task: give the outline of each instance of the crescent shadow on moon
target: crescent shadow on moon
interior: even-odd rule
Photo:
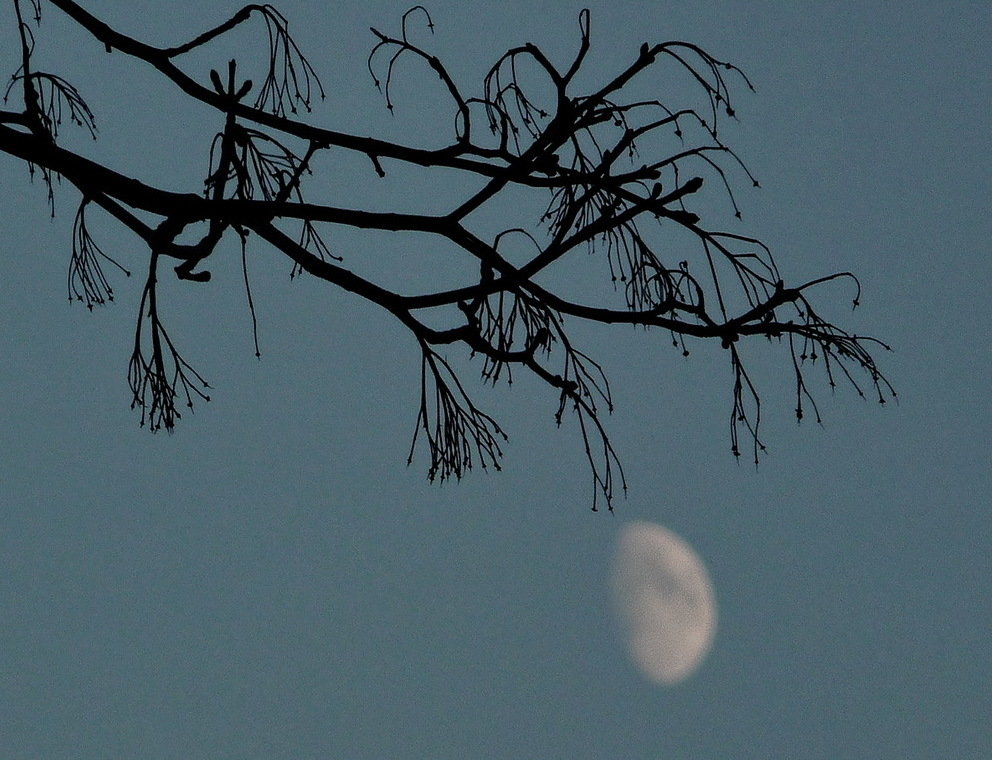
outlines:
[[[715,635],[717,618],[715,593],[705,566],[697,554],[683,539],[660,525],[644,522],[632,522],[622,528],[618,537],[611,581],[614,604],[631,660],[646,677],[660,684],[670,685],[682,681],[695,671],[708,653]]]

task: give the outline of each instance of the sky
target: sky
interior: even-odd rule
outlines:
[[[425,450],[406,467],[419,390],[417,345],[392,318],[309,277],[290,282],[288,263],[260,244],[248,248],[262,357],[256,361],[236,245],[219,250],[209,285],[162,280],[170,331],[215,390],[171,435],[150,435],[130,408],[126,372],[146,253],[129,233],[94,215],[93,236],[136,275],[113,278],[117,301],[92,312],[67,302],[65,287],[77,191],[56,187],[56,217],[50,220],[45,191],[16,161],[0,155],[3,237],[0,309],[0,753],[6,758],[708,758],[986,758],[992,756],[992,677],[990,333],[990,68],[985,50],[992,14],[987,3],[626,2],[590,3],[593,41],[584,82],[591,87],[632,60],[642,42],[687,39],[744,68],[757,91],[736,90],[738,120],[724,134],[761,182],[760,191],[740,185],[741,223],[715,194],[707,213],[769,243],[787,282],[850,269],[865,288],[856,312],[843,285],[824,289],[817,302],[844,327],[883,338],[894,350],[878,357],[900,399],[884,406],[817,384],[824,425],[795,422],[787,354],[771,345],[745,348],[763,392],[767,454],[757,469],[729,454],[730,368],[720,347],[695,342],[686,360],[663,335],[576,325],[584,349],[608,369],[618,408],[606,422],[631,488],[612,513],[591,511],[588,473],[575,425],[554,426],[555,397],[535,383],[485,389],[464,363],[470,393],[511,435],[501,473],[475,473],[460,483],[430,484]],[[218,118],[181,98],[149,68],[105,52],[44,1],[37,59],[76,84],[96,114],[99,140],[66,130],[63,144],[166,188],[198,191]],[[715,590],[719,623],[710,654],[691,677],[670,687],[648,681],[629,659],[610,603],[609,578],[618,534],[633,521],[653,522],[680,536],[703,559]],[[364,68],[373,26],[394,32],[406,4],[382,0],[342,5],[290,0],[278,4],[328,90],[310,120],[332,128],[427,146],[449,138],[436,78],[414,66],[400,68],[391,117]],[[577,49],[579,2],[429,3],[437,31],[430,44],[469,90],[505,48],[532,40],[562,63]],[[426,179],[394,165],[378,184],[366,163],[332,152],[310,185],[310,197],[371,208],[436,210],[473,187],[465,178]],[[236,10],[234,2],[210,2],[183,9],[149,0],[85,4],[116,28],[162,46],[189,38]],[[443,254],[407,237],[329,230],[328,242],[348,265],[398,283],[435,276]],[[187,62],[201,80],[235,54],[247,64],[266,34],[259,24]],[[4,66],[17,67],[10,3],[0,13]],[[673,69],[661,67],[642,86],[667,94],[682,86]]]

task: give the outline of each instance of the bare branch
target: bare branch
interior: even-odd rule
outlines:
[[[562,70],[533,42],[510,47],[491,64],[473,92],[416,35],[434,31],[434,20],[422,5],[403,13],[397,34],[374,32],[367,67],[392,112],[396,66],[419,60],[435,72],[454,109],[437,115],[437,147],[425,149],[315,126],[294,118],[324,94],[319,77],[290,34],[288,20],[270,4],[251,4],[190,40],[159,48],[117,31],[72,0],[49,1],[107,49],[147,63],[191,99],[211,107],[217,125],[202,184],[182,193],[163,189],[59,145],[64,118],[97,135],[94,115],[66,78],[34,68],[35,33],[22,16],[23,0],[13,0],[21,49],[0,116],[0,150],[42,173],[54,214],[53,182],[64,180],[83,196],[73,226],[68,296],[91,307],[114,300],[105,262],[129,272],[100,248],[87,227],[86,210],[95,204],[136,235],[149,257],[128,373],[133,405],[151,430],[172,430],[184,406],[207,399],[208,384],[181,355],[161,320],[157,278],[161,256],[175,261],[174,274],[185,283],[210,280],[209,261],[232,229],[237,235],[256,356],[260,313],[249,278],[248,236],[288,259],[291,278],[303,272],[374,304],[398,319],[421,348],[420,400],[409,460],[419,441],[427,443],[430,479],[459,479],[474,467],[498,469],[506,436],[496,421],[477,407],[442,351],[478,357],[483,384],[512,383],[520,372],[536,377],[549,389],[557,423],[574,413],[593,481],[593,509],[626,490],[625,475],[602,422],[614,407],[605,367],[575,345],[569,331],[576,320],[662,329],[685,357],[692,337],[720,343],[731,364],[730,440],[736,457],[747,447],[756,462],[765,448],[761,430],[762,396],[743,359],[742,345],[756,335],[782,344],[795,394],[795,417],[819,416],[812,377],[833,388],[842,380],[863,397],[870,392],[882,403],[896,394],[872,355],[888,347],[873,338],[848,331],[822,318],[812,297],[835,281],[854,280],[854,307],[861,301],[861,283],[850,273],[829,274],[789,287],[768,247],[756,238],[703,221],[699,199],[714,191],[737,221],[742,216],[735,188],[760,184],[718,131],[723,118],[736,118],[730,84],[754,88],[740,69],[683,40],[645,45],[588,91],[576,91],[591,48],[590,13],[579,13],[579,50]],[[456,170],[466,177],[463,195],[447,209],[402,213],[335,206],[312,198],[318,153],[331,148],[358,153],[384,181],[397,181],[387,162],[398,161],[428,170]],[[461,252],[472,264],[456,282],[402,292],[331,252],[337,227],[403,232],[410,241],[409,266],[418,268],[417,251],[439,245]],[[260,86],[238,77],[239,60],[227,60],[227,75],[191,76],[179,64],[193,50],[207,55],[226,34],[260,16],[267,30],[257,49],[266,71]],[[475,215],[517,188],[537,197],[528,220],[510,223],[496,237],[476,232]],[[696,98],[630,97],[629,84],[649,73],[674,73],[694,86]],[[602,289],[578,299],[558,271],[566,264],[588,267]],[[40,1],[29,0],[37,21]]]
[[[417,441],[421,430],[427,439],[431,460],[428,476],[431,481],[438,479],[442,482],[452,477],[459,479],[476,465],[485,470],[490,466],[499,471],[502,454],[500,441],[507,441],[507,436],[493,419],[476,408],[448,363],[422,341],[421,398],[408,464],[412,462]]]
[[[74,221],[72,255],[69,269],[68,282],[69,300],[84,302],[91,311],[94,305],[101,305],[114,300],[113,289],[103,271],[101,260],[111,263],[126,275],[130,277],[130,272],[114,259],[107,255],[93,239],[86,226],[85,213],[89,200],[84,198],[79,207]]]
[[[141,408],[140,424],[155,432],[163,428],[171,433],[182,414],[176,406],[178,400],[192,411],[196,396],[207,403],[210,399],[206,392],[211,387],[179,353],[159,318],[156,288],[157,255],[153,253],[145,287],[141,300],[133,350],[128,371],[128,380],[132,395],[131,408]],[[145,334],[151,346],[151,355],[146,355]]]

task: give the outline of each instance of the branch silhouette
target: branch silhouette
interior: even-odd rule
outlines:
[[[255,321],[246,257],[249,249],[263,243],[288,257],[293,278],[304,273],[355,294],[394,315],[412,334],[422,354],[421,393],[410,456],[426,441],[430,479],[460,478],[474,466],[499,468],[505,434],[495,420],[478,408],[444,352],[458,349],[480,358],[483,381],[512,383],[515,372],[531,373],[557,396],[556,420],[576,416],[592,476],[594,509],[627,489],[622,467],[602,421],[614,406],[605,370],[570,338],[569,325],[576,321],[632,325],[666,331],[676,349],[688,357],[686,338],[713,339],[725,348],[733,377],[729,435],[735,457],[747,446],[755,463],[764,447],[760,432],[761,398],[739,350],[741,339],[759,336],[784,344],[795,381],[795,414],[801,421],[809,409],[820,419],[808,376],[818,366],[831,389],[842,379],[864,397],[869,388],[881,403],[896,395],[871,354],[886,345],[873,338],[851,333],[818,316],[811,291],[835,280],[850,279],[860,302],[860,284],[851,272],[833,274],[787,287],[770,250],[758,239],[712,227],[690,205],[712,183],[741,218],[734,177],[759,186],[739,156],[719,136],[723,121],[736,118],[730,84],[753,89],[743,71],[690,43],[676,40],[640,46],[624,67],[584,94],[574,85],[591,49],[591,13],[580,12],[578,52],[562,69],[532,42],[509,49],[493,63],[472,95],[426,45],[436,29],[428,9],[418,5],[403,14],[396,34],[374,28],[367,68],[391,113],[397,67],[419,63],[434,72],[450,105],[451,142],[429,149],[336,131],[301,121],[325,95],[317,73],[290,34],[289,21],[271,5],[251,4],[190,41],[160,48],[119,32],[72,0],[46,0],[110,51],[148,64],[188,97],[214,109],[219,129],[210,146],[203,186],[182,194],[133,178],[60,145],[60,126],[67,119],[97,138],[96,119],[78,90],[64,76],[34,69],[34,55],[43,2],[15,0],[20,59],[0,109],[0,150],[25,162],[44,182],[53,214],[55,181],[72,183],[82,195],[74,226],[68,295],[90,308],[114,300],[105,264],[131,274],[96,243],[85,223],[94,206],[133,231],[149,252],[128,379],[143,426],[172,431],[182,408],[207,399],[208,384],[181,354],[160,318],[157,285],[163,258],[191,288],[210,279],[209,261],[223,239],[237,236],[253,325]],[[334,148],[367,156],[378,181],[388,176],[391,161],[432,170],[454,170],[477,180],[457,203],[440,213],[391,213],[312,202],[306,193],[318,153]],[[399,293],[350,268],[326,240],[340,226],[404,232],[453,243],[472,261],[479,275],[452,289]],[[266,27],[259,58],[267,73],[259,85],[240,77],[236,59],[202,81],[181,68],[182,59],[254,19]],[[473,231],[470,216],[514,188],[527,188],[546,197],[531,213],[531,227],[510,226],[489,241]],[[696,105],[628,96],[632,80],[666,64],[700,93]],[[579,300],[541,276],[576,257],[602,268],[603,296],[596,303]],[[664,244],[668,230],[696,242],[674,257]],[[512,263],[504,248],[511,239],[531,248],[526,262]],[[205,223],[206,231],[195,243],[179,242],[184,231]],[[675,151],[658,150],[659,135],[679,143]]]

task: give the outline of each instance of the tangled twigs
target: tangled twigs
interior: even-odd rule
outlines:
[[[132,395],[131,409],[138,407],[141,411],[140,424],[154,432],[163,429],[171,433],[182,414],[177,407],[177,401],[192,411],[196,397],[209,403],[209,384],[179,353],[159,318],[156,289],[157,254],[153,254],[148,278],[142,295],[132,355],[129,363],[128,380]],[[146,356],[146,331],[151,353]]]
[[[635,326],[669,341],[686,358],[694,339],[722,346],[729,359],[731,451],[738,456],[749,449],[756,462],[763,449],[761,393],[745,362],[745,343],[758,336],[781,344],[794,386],[796,418],[820,417],[812,383],[817,374],[830,389],[844,381],[863,397],[871,390],[881,402],[896,395],[872,355],[885,344],[835,325],[822,316],[812,294],[849,273],[829,275],[790,287],[768,247],[755,237],[711,224],[713,194],[735,225],[742,216],[735,186],[759,187],[758,181],[726,140],[724,125],[737,119],[733,87],[754,88],[742,70],[686,41],[646,43],[597,81],[589,71],[593,57],[590,13],[578,14],[579,47],[570,61],[557,62],[532,41],[509,48],[490,64],[472,90],[433,52],[435,21],[423,5],[407,10],[394,34],[376,30],[366,67],[393,113],[397,66],[415,62],[435,73],[443,96],[432,124],[420,131],[432,146],[419,147],[322,128],[295,118],[325,94],[315,71],[291,35],[287,19],[269,4],[251,4],[190,40],[160,48],[119,32],[72,0],[48,1],[122,60],[137,59],[213,113],[217,121],[204,179],[188,193],[162,189],[60,146],[59,125],[65,117],[97,136],[93,115],[73,84],[34,66],[35,35],[15,1],[20,49],[5,101],[21,101],[0,112],[0,150],[41,171],[52,199],[52,179],[61,178],[81,190],[68,278],[69,296],[91,307],[115,295],[102,267],[109,260],[87,229],[86,204],[95,204],[137,236],[150,255],[128,375],[133,405],[151,430],[173,429],[183,407],[207,398],[208,384],[181,355],[160,319],[156,277],[160,257],[173,258],[176,277],[197,284],[212,280],[207,262],[236,233],[252,330],[257,338],[256,299],[249,280],[248,251],[261,243],[290,259],[293,277],[303,272],[382,308],[411,332],[421,351],[420,401],[409,459],[420,442],[429,450],[431,480],[459,479],[473,467],[498,469],[506,436],[495,420],[475,406],[459,376],[458,352],[479,360],[484,385],[531,374],[551,392],[550,416],[560,425],[574,413],[592,476],[594,507],[626,490],[625,475],[603,424],[614,404],[605,368],[572,340],[576,323]],[[419,271],[418,252],[430,247],[462,253],[472,266],[452,268],[460,279],[441,287],[433,276],[404,278],[399,287],[383,285],[358,256],[345,265],[321,236],[342,228],[405,233],[410,242],[403,265]],[[371,161],[370,179],[403,191],[408,206],[402,213],[314,202],[324,153]],[[192,50],[208,55],[214,42],[259,15],[267,30],[255,52],[265,70],[259,86],[237,74],[250,68],[228,59],[226,77],[187,73],[180,65]],[[464,191],[454,203],[406,182],[411,173],[392,170],[395,162],[429,174],[428,188],[441,181]],[[673,74],[690,84],[689,95],[674,96],[659,75]],[[635,79],[653,89],[633,95]],[[331,183],[356,181],[330,173]]]
[[[500,442],[507,439],[506,434],[490,416],[479,410],[469,398],[456,375],[447,362],[425,343],[421,343],[422,357],[420,406],[407,464],[412,462],[417,441],[421,430],[426,437],[431,460],[428,472],[429,479],[443,481],[452,477],[459,479],[476,464],[484,470],[491,466],[498,471],[502,454]]]
[[[129,277],[131,273],[114,259],[106,254],[94,240],[87,229],[85,215],[89,199],[84,198],[77,211],[73,227],[73,243],[68,278],[69,301],[82,301],[91,311],[94,305],[101,305],[114,300],[113,289],[103,271],[101,260],[109,262]]]

